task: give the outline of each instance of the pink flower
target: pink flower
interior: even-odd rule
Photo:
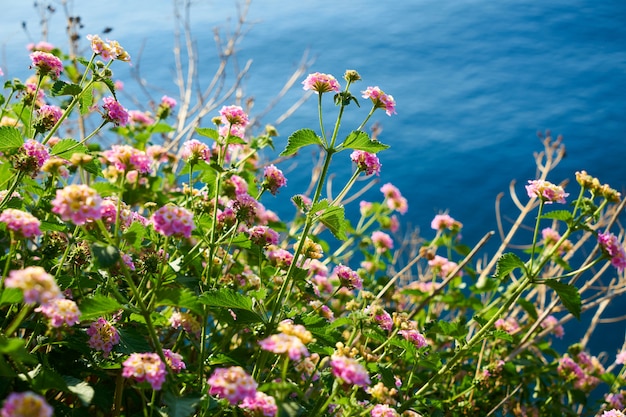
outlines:
[[[44,164],[49,158],[49,153],[46,146],[34,140],[29,139],[22,146],[27,156],[35,161],[38,168],[41,168]]]
[[[179,373],[181,370],[186,369],[186,364],[184,363],[182,355],[174,352],[168,349],[163,349],[163,354],[166,360],[167,365],[171,368],[174,373]]]
[[[566,203],[565,197],[569,196],[569,194],[564,192],[564,189],[560,186],[555,185],[547,181],[541,180],[528,180],[529,184],[525,186],[528,196],[532,198],[534,196],[538,197],[547,204],[550,204],[554,202],[562,203],[562,204]]]
[[[356,150],[351,153],[350,157],[352,161],[356,164],[358,169],[362,171],[365,171],[366,175],[370,175],[374,174],[379,175],[382,166],[378,158],[375,154],[360,150]]]
[[[29,239],[41,235],[40,222],[36,217],[29,213],[17,209],[7,208],[0,215],[0,221],[6,224],[7,229],[14,232],[19,237]]]
[[[598,241],[603,250],[611,259],[611,263],[614,267],[620,271],[623,271],[626,267],[626,252],[623,245],[619,242],[617,237],[614,234],[607,232],[603,233],[598,233]]]
[[[269,190],[272,195],[276,195],[279,188],[286,186],[287,181],[281,170],[277,168],[273,165],[269,165],[264,168],[264,180],[262,184],[262,188]]]
[[[50,319],[50,323],[52,327],[56,328],[60,327],[64,324],[71,326],[80,322],[80,312],[76,303],[72,300],[68,299],[56,298],[47,303],[42,305],[35,310],[36,312],[40,312]]]
[[[91,50],[96,54],[102,56],[102,59],[109,60],[112,58],[112,52],[108,44],[104,41],[97,35],[92,35],[90,34],[85,37],[90,41]]]
[[[408,205],[407,201],[401,194],[398,188],[394,186],[390,183],[387,183],[382,186],[380,190],[384,195],[386,204],[391,210],[395,210],[404,215],[408,210]]]
[[[62,116],[63,112],[60,107],[52,105],[42,105],[37,111],[37,117],[33,125],[36,131],[40,133],[45,132],[51,129],[55,126]]]
[[[620,364],[626,364],[626,350],[623,350],[616,355],[616,358],[615,363]]]
[[[13,392],[6,398],[0,411],[0,417],[52,417],[54,412],[53,408],[45,401],[45,398],[30,391],[19,393]]]
[[[613,410],[604,411],[603,414],[600,415],[600,417],[626,417],[626,416],[623,412],[616,409],[611,409]]]
[[[431,228],[435,230],[442,230],[446,229],[451,230],[460,229],[463,225],[459,222],[458,222],[448,214],[437,214],[431,222]]]
[[[279,234],[267,226],[254,226],[248,230],[248,234],[251,241],[255,244],[261,246],[273,245],[277,245],[279,240]]]
[[[564,331],[563,327],[559,323],[555,316],[549,315],[541,323],[541,327],[545,329],[550,329],[556,337],[561,338],[564,336]]]
[[[124,126],[128,125],[129,115],[127,111],[115,98],[111,97],[107,97],[103,98],[104,105],[102,106],[105,111],[103,118],[108,121],[113,123],[117,126]]]
[[[53,79],[57,79],[60,75],[63,70],[63,66],[62,62],[59,58],[52,54],[47,52],[39,51],[35,51],[30,54],[31,61],[33,67],[37,68],[37,71],[40,76],[49,75]]]
[[[437,273],[443,278],[447,278],[450,273],[457,268],[458,264],[454,262],[450,261],[446,258],[439,255],[436,255],[434,258],[428,261],[428,265],[433,269],[433,273]],[[457,276],[461,276],[463,271],[459,271]]]
[[[195,139],[191,139],[191,140],[184,142],[182,148],[180,158],[189,163],[197,163],[198,160],[210,161],[211,151],[209,147],[205,144]]]
[[[391,237],[387,234],[381,231],[374,231],[371,236],[372,242],[375,248],[377,253],[384,253],[389,250],[393,249],[393,241]]]
[[[118,331],[111,323],[102,317],[101,316],[98,320],[92,323],[86,332],[90,337],[89,342],[88,340],[89,347],[103,352],[103,356],[106,358],[112,350],[114,345],[120,344],[120,337]]]
[[[142,126],[148,126],[154,124],[154,120],[149,113],[137,110],[129,110],[128,113],[130,121],[134,124]]]
[[[258,384],[242,367],[236,366],[228,368],[217,368],[213,373],[208,380],[209,389],[208,391],[209,395],[227,399],[232,406],[250,397],[255,397]]]
[[[350,385],[356,385],[362,387],[368,386],[371,382],[366,368],[354,359],[336,354],[332,354],[330,363],[332,370],[332,374],[342,382],[342,383]]]
[[[390,314],[383,308],[379,306],[368,306],[365,311],[372,319],[375,322],[379,325],[382,330],[391,331],[393,327],[393,320]]]
[[[165,236],[183,236],[187,238],[191,237],[191,232],[195,227],[193,220],[193,214],[189,211],[187,209],[170,204],[169,204],[157,210],[151,217],[151,221],[156,231]]]
[[[510,334],[514,333],[519,329],[519,325],[516,319],[512,317],[509,317],[505,319],[499,318],[495,323],[495,328],[499,330],[502,330]]]
[[[257,391],[254,396],[245,397],[239,406],[241,408],[245,410],[252,416],[257,417],[257,416],[272,417],[276,415],[278,410],[276,404],[274,397],[268,395],[262,392]]]
[[[170,325],[174,328],[178,328],[182,327],[186,333],[193,335],[199,336],[201,332],[201,326],[198,320],[191,314],[187,312],[173,312],[169,320]]]
[[[249,122],[248,116],[241,107],[232,105],[233,106],[225,106],[221,108],[219,112],[222,120],[222,126],[220,129],[220,135],[225,136],[228,134],[242,138],[244,137],[245,129]]]
[[[318,94],[322,94],[328,92],[339,92],[340,86],[337,80],[332,75],[316,72],[307,76],[307,78],[302,82],[304,90],[312,90]]]
[[[391,116],[392,114],[396,114],[395,108],[396,104],[393,96],[384,93],[380,88],[376,86],[372,87],[370,85],[366,90],[362,91],[362,97],[371,99],[375,108],[384,108],[388,116]]]
[[[371,417],[398,417],[399,415],[394,409],[389,406],[385,404],[376,404],[370,413]]]
[[[103,156],[109,164],[113,164],[116,169],[120,171],[127,172],[135,170],[141,173],[149,173],[153,162],[153,159],[144,152],[128,145],[113,145],[110,150],[103,151]]]
[[[59,214],[63,221],[70,221],[76,225],[83,225],[89,221],[102,218],[101,208],[102,200],[99,194],[92,188],[86,185],[80,184],[78,185],[70,185],[62,189],[56,191],[56,197],[52,202],[52,212]]]
[[[17,288],[23,291],[24,302],[28,304],[37,303],[42,304],[46,304],[57,298],[62,298],[62,294],[52,275],[48,274],[42,267],[36,266],[31,266],[24,269],[11,271],[4,284],[6,288]]]
[[[54,48],[54,45],[48,42],[44,41],[41,41],[37,43],[30,43],[27,45],[27,49],[32,52],[35,51],[51,52]]]
[[[173,109],[177,104],[177,101],[174,99],[166,95],[164,95],[161,99],[161,105],[168,107],[169,109]]]
[[[408,330],[401,330],[397,333],[405,338],[404,339],[409,341],[414,344],[418,349],[427,345],[427,342],[425,338],[419,331],[410,329]]]
[[[267,255],[270,262],[274,266],[285,269],[289,267],[293,260],[293,255],[286,250],[279,248],[274,249],[270,249]]]
[[[167,374],[165,365],[157,353],[132,353],[123,363],[123,367],[122,376],[126,378],[132,378],[141,383],[145,381],[149,382],[153,390],[160,390],[165,380]]]
[[[338,278],[342,286],[343,286],[350,290],[355,289],[362,289],[362,280],[360,276],[356,272],[350,268],[341,264],[339,264],[334,268],[333,272]]]
[[[301,358],[309,356],[308,350],[301,339],[294,335],[290,335],[282,333],[272,335],[265,339],[259,341],[260,347],[264,350],[278,354],[287,354],[291,360],[300,360]]]
[[[168,96],[164,95],[161,99],[161,101],[156,112],[157,118],[161,119],[165,119],[170,115],[174,108],[177,104],[176,100]]]

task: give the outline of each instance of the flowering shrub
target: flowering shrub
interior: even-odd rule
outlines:
[[[263,162],[259,152],[273,143],[274,129],[252,136],[249,116],[241,106],[226,105],[214,115],[211,126],[198,126],[191,139],[164,148],[163,136],[176,131],[167,120],[175,115],[177,101],[165,96],[151,113],[127,109],[118,101],[110,67],[131,57],[117,42],[90,35],[92,57],[75,61],[46,43],[31,54],[33,79],[5,82],[0,129],[0,236],[2,271],[0,286],[0,416],[144,415],[347,416],[516,415],[622,415],[625,352],[609,352],[610,358],[593,356],[582,341],[559,353],[552,338],[564,338],[566,322],[586,311],[595,311],[624,290],[626,253],[614,223],[624,207],[619,193],[583,171],[576,173],[579,196],[570,200],[565,188],[546,179],[563,154],[562,145],[547,138],[538,160],[539,178],[528,181],[526,199],[512,193],[520,213],[496,253],[481,261],[476,256],[492,232],[470,249],[461,239],[463,224],[445,212],[432,218],[430,238],[412,246],[398,239],[399,215],[408,214],[408,202],[391,182],[380,187],[379,201],[362,201],[356,210],[348,202],[358,178],[385,176],[378,155],[389,147],[366,133],[367,122],[379,108],[389,116],[396,114],[396,100],[375,85],[364,88],[359,96],[372,102],[360,126],[346,133],[339,129],[344,111],[355,110],[359,100],[350,89],[361,79],[357,71],[347,71],[342,81],[329,74],[313,73],[301,83],[318,96],[319,132],[307,127],[290,134],[281,156],[289,158],[305,147],[317,147],[324,155],[311,193],[292,190],[295,218],[286,223],[265,206],[287,194],[287,178],[277,165]],[[336,197],[324,193],[334,163],[355,165]],[[339,112],[333,129],[328,131],[320,115],[331,98]],[[523,235],[526,219],[532,231],[521,251],[510,249],[513,236]],[[109,127],[119,142],[105,149],[94,139]],[[91,134],[71,126],[95,118],[98,122]]]

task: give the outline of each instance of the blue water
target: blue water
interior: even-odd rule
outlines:
[[[536,175],[532,153],[543,149],[535,134],[547,130],[564,136],[568,155],[550,178],[554,183],[573,178],[574,172],[583,169],[626,194],[626,1],[552,0],[548,2],[472,0],[353,1],[313,0],[302,2],[254,0],[248,16],[253,25],[238,49],[240,65],[252,58],[252,69],[245,81],[245,92],[255,98],[255,110],[262,111],[295,68],[306,50],[315,61],[310,70],[331,73],[339,79],[346,69],[358,69],[364,80],[353,88],[354,93],[375,84],[396,98],[398,115],[390,117],[379,111],[373,120],[382,124],[380,140],[393,148],[379,155],[383,166],[380,182],[394,182],[408,199],[410,212],[402,218],[403,224],[419,227],[426,236],[432,216],[443,209],[464,223],[464,240],[471,246],[488,230],[495,229],[494,202],[497,193],[508,190],[509,181],[518,179],[516,188],[523,199],[523,183]],[[142,75],[169,95],[176,96],[171,55],[172,7],[168,1],[141,0],[132,2],[111,0],[104,2],[75,2],[74,12],[83,18],[83,34],[100,32],[106,25],[115,29],[108,37],[119,40],[135,58],[141,52]],[[19,22],[26,20],[33,40],[37,40],[37,19],[30,2],[12,4],[0,16],[1,66],[9,76],[22,76],[29,62],[23,46],[28,40]],[[200,64],[204,74],[211,75],[216,63],[211,29],[236,13],[230,2],[207,1],[194,7],[193,28],[200,46]],[[311,101],[279,127],[278,149],[290,133],[301,127],[317,128],[315,101]],[[296,170],[289,171],[289,184],[282,197],[303,191],[312,153],[303,151]],[[624,323],[611,327],[612,338],[591,342],[592,351],[609,350],[611,356],[623,343]],[[303,94],[298,86],[262,121],[269,124]],[[362,109],[349,112],[343,124],[346,133],[357,126],[368,110],[366,102]],[[63,17],[58,13],[52,19],[51,40],[63,46]],[[349,173],[350,166],[341,153],[337,158],[339,175]],[[625,314],[621,301],[610,306],[609,317]],[[117,76],[126,79],[129,70],[118,65]],[[585,332],[574,324],[567,332],[574,336]],[[376,186],[365,198],[376,199],[379,195]],[[284,212],[287,203],[276,207]]]

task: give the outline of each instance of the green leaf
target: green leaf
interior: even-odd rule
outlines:
[[[105,245],[98,243],[94,243],[91,247],[91,251],[99,266],[106,269],[116,264],[120,258],[120,253],[117,247],[110,245]]]
[[[8,304],[15,304],[23,302],[23,290],[16,288],[5,288],[2,292],[0,296],[0,306]]]
[[[91,298],[87,298],[82,301],[79,306],[79,310],[81,311],[81,320],[93,320],[105,315],[119,311],[122,307],[116,300],[100,294],[96,294]]]
[[[68,95],[75,96],[79,95],[82,91],[82,89],[79,85],[75,84],[70,84],[59,80],[54,83],[51,89],[51,94],[54,96],[59,96]]]
[[[73,154],[78,153],[89,154],[87,147],[73,139],[68,139],[60,140],[51,150],[51,154],[69,160]]]
[[[198,300],[197,295],[188,289],[180,288],[169,288],[158,291],[156,295],[156,305],[159,306],[176,306],[175,307],[188,309],[197,314],[202,314],[202,307]]]
[[[212,128],[196,128],[196,133],[204,137],[210,138],[211,139],[217,141],[219,137],[219,134],[217,130]]]
[[[80,111],[80,115],[84,115],[90,112],[90,109],[93,104],[93,100],[94,100],[92,91],[93,90],[89,89],[84,91],[82,95],[81,94],[79,103]]]
[[[181,397],[168,390],[163,397],[163,401],[166,406],[166,412],[168,417],[187,417],[193,415],[197,405],[200,401],[201,397],[197,396]]]
[[[562,303],[573,316],[580,320],[580,315],[582,306],[580,294],[575,286],[563,283],[553,279],[549,279],[543,282],[551,288],[554,289]]]
[[[203,293],[198,299],[198,301],[205,305],[212,307],[233,308],[237,308],[252,311],[253,299],[228,288],[221,288],[223,289],[214,290]]]
[[[153,133],[168,133],[175,130],[173,127],[164,123],[157,123],[150,128],[150,132]]]
[[[496,339],[500,339],[505,340],[513,343],[513,339],[511,335],[505,331],[504,330],[496,329],[491,332],[491,336]]]
[[[365,151],[371,153],[375,153],[384,150],[390,147],[376,140],[372,140],[367,133],[360,131],[352,131],[346,138],[342,144],[342,148],[346,149],[353,149]]]
[[[498,279],[503,279],[516,269],[519,268],[525,271],[525,264],[518,256],[513,253],[504,253],[498,260],[496,264],[496,268],[495,272],[494,277]]]
[[[565,221],[569,221],[573,219],[572,214],[570,211],[566,210],[556,210],[543,214],[540,219],[551,219]]]
[[[123,236],[127,243],[135,249],[139,249],[140,247],[146,232],[146,228],[139,222],[133,222],[130,227],[125,230]]]
[[[80,400],[84,407],[90,405],[93,399],[95,392],[94,388],[84,381],[78,379],[71,376],[63,375],[62,377],[66,384],[69,392],[71,392],[77,396]]]
[[[280,155],[281,156],[289,156],[294,154],[301,148],[310,145],[323,145],[322,139],[311,129],[300,129],[289,136],[288,143],[286,147]]]
[[[27,340],[20,338],[7,338],[1,335],[0,336],[0,355],[9,355],[12,359],[18,363],[22,363],[29,364],[37,363],[37,359],[26,350],[25,345]]]
[[[9,126],[2,126],[0,129],[0,152],[6,153],[20,147],[25,143],[19,130],[13,127]]]
[[[152,348],[147,341],[146,336],[145,325],[136,324],[134,327],[120,328],[118,330],[120,337],[120,342],[116,349],[118,351],[122,353],[129,354],[139,352],[147,352],[152,351]]]
[[[349,223],[345,218],[344,206],[328,206],[328,202],[325,200],[321,200],[326,202],[326,208],[324,208],[322,213],[318,215],[318,219],[326,226],[337,239],[342,240],[346,240],[347,238],[346,232],[349,227]],[[311,210],[315,212],[319,212],[321,207],[318,202]]]

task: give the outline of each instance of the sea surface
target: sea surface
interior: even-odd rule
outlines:
[[[542,2],[526,0],[447,0],[359,1],[313,0],[305,1],[253,0],[248,12],[245,37],[236,46],[240,68],[250,59],[253,64],[244,81],[245,94],[255,98],[253,111],[263,112],[304,57],[312,71],[331,73],[340,79],[346,69],[356,69],[364,79],[351,90],[355,93],[375,84],[397,100],[397,115],[389,117],[379,110],[371,120],[383,128],[378,139],[392,147],[379,155],[383,166],[379,185],[390,182],[399,187],[409,203],[409,212],[400,219],[404,227],[419,227],[426,238],[430,237],[429,223],[434,215],[444,210],[464,224],[464,241],[472,247],[486,231],[496,229],[494,204],[497,193],[506,192],[512,179],[520,199],[525,200],[524,183],[536,175],[533,153],[544,149],[536,134],[548,131],[554,136],[563,135],[567,156],[548,179],[556,183],[569,179],[568,189],[577,194],[574,173],[583,169],[626,195],[626,1],[617,0],[553,0]],[[174,23],[172,2],[163,0],[101,1],[70,1],[72,15],[81,17],[83,35],[113,28],[107,37],[118,40],[134,57],[147,81],[175,98],[178,92],[173,80],[172,36]],[[0,0],[0,66],[9,77],[26,75],[29,62],[24,44],[40,40],[40,17],[32,3]],[[200,82],[207,84],[217,64],[212,30],[219,25],[224,32],[235,27],[237,8],[231,1],[197,1],[192,7],[192,28],[199,51]],[[281,214],[292,213],[285,197],[305,190],[314,154],[306,149],[299,155],[297,168],[285,162],[288,184],[275,208]],[[278,125],[277,149],[283,147],[289,134],[302,127],[318,129],[316,100],[309,100],[290,118]],[[601,326],[598,333],[606,335],[588,344],[594,354],[606,349],[612,356],[624,342],[624,322]],[[65,47],[65,19],[58,2],[50,2],[58,9],[49,20],[49,41]],[[299,82],[262,120],[270,124],[303,95]],[[358,126],[370,107],[364,98],[360,107],[349,108],[342,124],[345,134]],[[346,153],[335,157],[337,182],[352,170]],[[584,334],[586,321],[568,326],[569,343]],[[609,317],[625,315],[624,298],[615,300],[607,311]],[[330,95],[325,99],[327,130],[334,119]],[[516,214],[507,196],[502,202],[508,219]],[[116,77],[130,77],[130,70],[116,63]],[[138,99],[142,97],[128,78],[125,89]],[[372,200],[379,198],[378,184],[363,197]],[[346,210],[355,213],[358,209],[356,202]]]

